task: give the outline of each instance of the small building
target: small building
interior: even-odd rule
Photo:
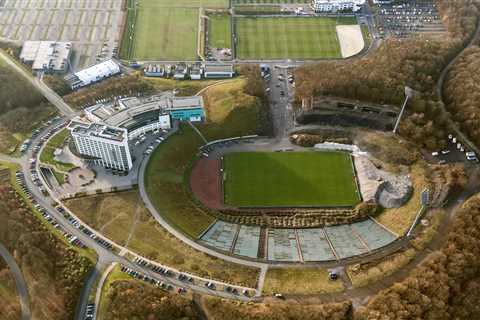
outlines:
[[[202,64],[196,63],[192,65],[190,71],[190,78],[193,80],[201,80],[203,72]]]
[[[70,85],[73,90],[98,82],[115,75],[121,73],[120,66],[112,60],[108,60],[95,65],[77,72],[72,75],[66,76],[65,79]]]
[[[188,73],[188,69],[186,64],[184,63],[180,63],[175,66],[174,79],[178,80],[182,80],[186,79]]]
[[[165,75],[165,70],[163,65],[151,64],[149,64],[145,66],[144,71],[144,75],[148,77],[164,77]]]
[[[331,12],[346,11],[350,11],[355,12],[361,9],[361,7],[365,4],[366,0],[313,0],[312,5],[315,12]]]
[[[68,70],[70,57],[72,50],[72,42],[40,41],[25,41],[20,54],[20,59],[23,63],[31,65],[34,72],[59,73],[64,73]]]
[[[193,96],[191,97],[177,97],[168,100],[164,110],[170,114],[171,118],[175,120],[196,122],[201,121],[205,118],[205,115],[203,99],[201,96]]]
[[[204,74],[205,78],[209,79],[216,78],[231,78],[235,75],[234,69],[232,64],[207,63],[204,67]]]
[[[87,160],[106,168],[124,171],[129,171],[133,165],[128,143],[128,136],[127,129],[115,127],[97,123],[86,123],[73,120],[68,126],[77,151]]]

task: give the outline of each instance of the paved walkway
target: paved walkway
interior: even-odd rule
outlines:
[[[11,272],[15,278],[16,286],[16,290],[20,300],[21,310],[22,314],[21,319],[24,320],[30,320],[31,316],[28,289],[22,273],[13,256],[9,252],[6,247],[0,244],[0,255],[5,261],[9,267]]]

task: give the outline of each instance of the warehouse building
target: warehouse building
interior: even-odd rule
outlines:
[[[89,161],[106,168],[124,171],[129,171],[132,167],[132,160],[128,143],[128,134],[126,129],[95,123],[86,123],[78,121],[72,121],[68,127],[77,150],[79,154]]]
[[[312,5],[315,12],[332,12],[347,11],[351,11],[355,12],[361,9],[361,7],[365,4],[365,0],[313,0]]]
[[[119,74],[121,71],[119,65],[112,60],[108,60],[82,70],[64,78],[70,85],[73,90],[98,82],[115,75]]]
[[[59,73],[64,73],[68,70],[70,57],[72,50],[72,46],[71,42],[40,41],[25,41],[20,54],[20,59],[23,63],[31,65],[34,72]]]
[[[205,78],[231,78],[235,75],[234,69],[232,64],[216,64],[208,63],[210,64],[205,64],[204,69],[204,74]]]

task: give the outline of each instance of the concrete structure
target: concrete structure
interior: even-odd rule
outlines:
[[[207,63],[204,67],[204,74],[205,78],[231,78],[233,77],[235,73],[232,64],[223,64]]]
[[[359,10],[365,4],[365,0],[312,0],[312,7],[315,12],[330,12],[347,11],[351,11],[355,12]]]
[[[67,71],[69,66],[69,61],[72,50],[72,46],[71,42],[40,41],[25,41],[20,54],[20,60],[24,63],[32,65],[32,71],[39,72],[41,71],[49,73],[63,73]]]
[[[73,90],[89,85],[93,83],[101,81],[107,78],[115,75],[121,72],[119,65],[112,60],[108,60],[92,66],[75,73],[72,75],[65,77],[66,80],[70,85]]]
[[[128,144],[128,134],[126,129],[122,128],[114,127],[96,123],[86,123],[78,121],[72,121],[68,127],[78,152],[87,159],[97,164],[105,167],[123,171],[129,171],[132,167],[132,161]]]

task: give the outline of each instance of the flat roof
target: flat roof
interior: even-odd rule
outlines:
[[[46,69],[58,71],[62,71],[66,70],[68,61],[72,48],[72,42],[40,41],[25,41],[22,47],[22,50],[19,58],[24,61],[32,64],[32,69],[37,70]]]
[[[76,134],[90,137],[101,138],[118,142],[124,141],[127,137],[127,133],[126,129],[124,129],[97,123],[86,124],[86,123],[77,122],[72,125],[73,121],[69,126],[70,131],[71,130],[72,134]]]
[[[203,98],[200,96],[192,96],[190,97],[175,97],[174,99],[170,100],[169,107],[172,109],[182,109],[195,108],[199,108],[199,107],[203,108]]]
[[[206,73],[211,72],[219,72],[232,73],[234,72],[232,64],[205,64],[205,71]]]

